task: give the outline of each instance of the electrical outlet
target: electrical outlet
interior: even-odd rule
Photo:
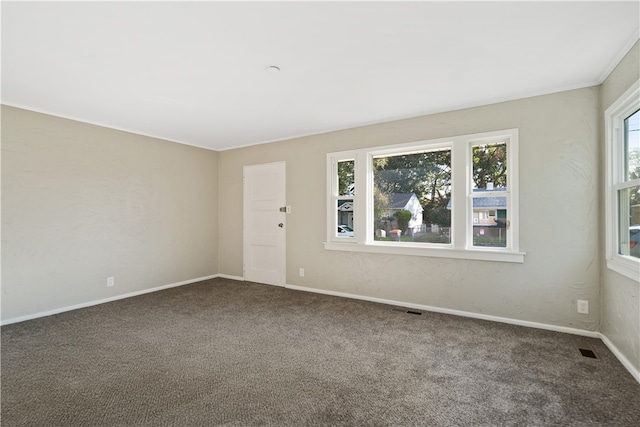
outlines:
[[[589,314],[589,301],[587,300],[577,300],[577,312],[583,314]]]
[[[112,276],[107,278],[107,287],[110,287],[114,286],[115,282],[114,284],[114,277]]]
[[[300,268],[299,271],[299,275],[300,277],[304,277],[304,268]]]

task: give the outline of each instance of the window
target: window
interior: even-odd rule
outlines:
[[[473,246],[496,247],[507,248],[508,232],[507,212],[509,195],[507,181],[507,142],[502,141],[491,143],[485,143],[472,146],[472,190],[471,194],[474,218],[473,225]]]
[[[338,190],[334,205],[338,218],[336,230],[339,237],[353,237],[354,193],[355,195],[354,168],[354,160],[341,160],[337,162]]]
[[[376,155],[371,155],[371,166],[373,173],[373,205],[374,231],[373,240],[378,241],[389,241],[442,244],[450,242],[451,211],[446,207],[451,195],[451,147],[413,152]],[[426,229],[426,220],[439,224],[438,230],[434,232]]]
[[[354,233],[354,214],[356,210],[355,201],[355,161],[353,157],[349,157],[350,152],[342,156],[334,158],[330,172],[334,178],[331,183],[332,187],[330,190],[330,214],[333,219],[332,224],[333,231],[332,238],[346,240],[352,240]]]
[[[517,163],[518,129],[494,132],[327,154],[328,187],[327,234],[326,249],[516,262],[524,262],[524,254],[519,252],[517,211],[518,203]]]
[[[606,198],[605,216],[606,224],[606,243],[607,267],[640,282],[640,88],[640,81],[636,83],[614,103],[605,113],[607,147]]]

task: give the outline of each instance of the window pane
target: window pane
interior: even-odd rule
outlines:
[[[354,160],[350,160],[346,161],[338,161],[338,195],[344,196],[345,195],[349,195],[351,196],[355,194],[354,167],[355,163]]]
[[[451,211],[451,149],[445,149],[386,156],[377,156],[373,158],[374,183],[373,195],[374,239],[380,241],[397,241],[423,243],[450,243]]]
[[[619,250],[619,254],[640,258],[640,186],[627,188],[619,191],[619,210],[620,214],[619,225],[619,239],[620,245]]]
[[[625,170],[624,175],[626,181],[640,178],[640,110],[629,117],[625,119],[625,157],[624,162]]]
[[[476,145],[472,147],[473,175],[473,188],[490,191],[496,189],[504,189],[507,185],[507,147],[504,141],[499,143],[495,143],[483,145]]]
[[[473,246],[488,247],[506,247],[508,229],[507,226],[507,220],[506,197],[474,197],[473,202]]]
[[[337,202],[337,224],[336,237],[353,237],[353,224],[354,204],[352,199],[339,199]]]

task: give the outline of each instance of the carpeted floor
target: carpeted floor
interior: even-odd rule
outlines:
[[[309,426],[314,425],[396,426],[636,426],[640,419],[640,386],[599,340],[435,313],[409,314],[385,305],[295,291],[264,285],[217,279],[3,327],[1,354],[2,426]],[[592,347],[600,359],[584,358],[577,345]]]

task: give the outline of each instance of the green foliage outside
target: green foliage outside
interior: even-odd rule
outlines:
[[[415,193],[423,209],[423,219],[425,224],[437,224],[444,227],[451,227],[451,210],[446,208],[451,198],[451,149],[443,149],[427,152],[379,157],[373,158],[374,184],[373,194],[374,202],[374,219],[376,228],[385,228],[391,219],[386,217],[390,209],[389,196],[394,194]],[[500,143],[489,145],[475,146],[472,150],[472,177],[476,188],[487,188],[487,183],[493,183],[494,188],[505,188],[507,184],[506,144]],[[338,161],[338,190],[340,195],[355,195],[354,167],[354,160]]]
[[[374,189],[381,195],[387,195],[406,193],[415,193],[424,209],[423,218],[426,223],[433,223],[445,226],[450,226],[450,212],[446,207],[450,198],[451,176],[451,150],[441,150],[421,153],[374,158],[373,162],[374,174]],[[377,196],[374,200],[374,214],[377,222],[381,221],[381,217],[389,208],[380,205],[379,201],[385,198]]]
[[[352,160],[348,161],[342,161],[338,162],[338,187],[339,195],[353,195],[355,190],[354,173],[354,168],[355,162]]]
[[[474,237],[473,246],[500,247],[506,247],[506,234],[503,238],[495,237],[486,236],[488,237],[481,236],[483,237],[478,236]]]
[[[383,217],[388,210],[388,195],[414,192],[423,208],[423,221],[427,224],[437,224],[444,227],[451,227],[451,211],[447,206],[451,198],[452,175],[451,170],[451,150],[444,149],[432,151],[373,158],[374,180],[374,213],[377,227],[385,223]],[[472,150],[472,178],[476,188],[482,189],[487,188],[487,183],[493,183],[494,188],[505,188],[507,184],[507,145],[502,143],[488,145],[474,146]]]
[[[381,228],[385,228],[385,223],[386,215],[389,209],[389,204],[388,195],[384,194],[376,187],[374,187],[374,217],[376,222],[375,227],[379,229]]]
[[[398,224],[398,228],[402,230],[403,234],[405,233],[408,228],[409,221],[411,220],[412,214],[410,211],[406,210],[403,209],[396,212],[395,212],[394,216],[396,219]]]
[[[487,188],[487,183],[492,183],[495,188],[507,188],[507,160],[506,145],[502,144],[496,144],[494,145],[473,146],[473,181],[477,189],[482,189]]]
[[[400,239],[401,242],[411,242],[434,243],[450,243],[450,240],[449,236],[443,233],[423,233],[412,236],[401,236]],[[397,238],[389,236],[384,237],[376,237],[375,240],[378,241],[397,241]]]

